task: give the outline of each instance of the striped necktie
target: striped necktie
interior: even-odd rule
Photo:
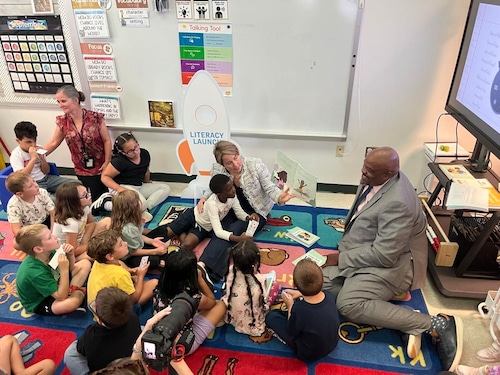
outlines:
[[[366,197],[372,189],[373,188],[372,186],[368,186],[358,198],[352,208],[353,215],[354,214],[355,214],[360,204],[364,201]]]

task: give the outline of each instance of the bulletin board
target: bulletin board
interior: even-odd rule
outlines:
[[[229,25],[232,31],[232,94],[226,97],[232,133],[243,135],[295,137],[345,138],[354,70],[362,1],[356,0],[317,1],[305,0],[228,0],[227,19],[183,20],[178,18],[175,0],[162,2],[170,7],[164,12],[155,11],[155,1],[148,0],[147,25],[124,25],[116,5],[117,0],[111,0],[106,15],[109,38],[80,39],[71,0],[59,0],[58,7],[69,34],[65,39],[73,39],[66,46],[73,49],[78,80],[75,85],[86,93],[89,108],[90,96],[113,95],[119,103],[120,115],[116,119],[108,118],[107,123],[111,126],[151,129],[148,107],[148,101],[172,101],[176,127],[182,128],[182,102],[186,86],[182,82],[179,29],[182,22]],[[83,41],[109,44],[116,75],[116,84],[106,93],[91,91],[80,46]]]

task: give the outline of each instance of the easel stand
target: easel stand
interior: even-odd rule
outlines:
[[[438,264],[448,264],[452,257],[451,252],[455,245],[447,245],[441,249],[445,251],[437,261],[439,249],[437,253],[432,246],[428,245],[428,270],[439,291],[445,296],[452,297],[472,298],[485,301],[489,290],[498,290],[499,278],[487,278],[483,275],[470,271],[469,267],[473,260],[482,256],[483,247],[496,224],[500,222],[500,211],[494,211],[478,238],[467,251],[465,257],[451,266],[442,266]],[[429,219],[429,224],[432,225],[441,242],[447,243],[446,229],[450,228],[452,212],[436,206],[432,206],[438,195],[446,186],[449,180],[436,163],[428,163],[431,172],[438,178],[438,183],[427,203],[426,213]],[[498,183],[498,177],[490,171],[480,174],[470,171],[477,178],[488,178],[495,187]],[[457,215],[462,214],[456,210]],[[465,167],[469,166],[464,162]]]

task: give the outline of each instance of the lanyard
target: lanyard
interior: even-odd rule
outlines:
[[[83,132],[85,121],[84,122],[85,111],[86,110],[82,109],[82,125],[81,132],[79,132],[75,123],[72,117],[70,116],[69,116],[74,127],[81,140],[82,146],[82,150],[84,155],[86,155],[87,154],[85,146],[85,144],[83,136]]]

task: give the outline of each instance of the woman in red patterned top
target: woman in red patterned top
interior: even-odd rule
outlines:
[[[104,193],[109,191],[101,181],[101,173],[111,160],[111,139],[104,118],[103,114],[87,110],[81,107],[81,102],[85,101],[85,95],[70,85],[66,85],[59,88],[56,94],[56,101],[65,114],[56,117],[56,128],[52,138],[45,146],[48,154],[54,151],[61,143],[65,139],[70,151],[76,174],[83,185],[89,188],[94,199],[98,198]]]

